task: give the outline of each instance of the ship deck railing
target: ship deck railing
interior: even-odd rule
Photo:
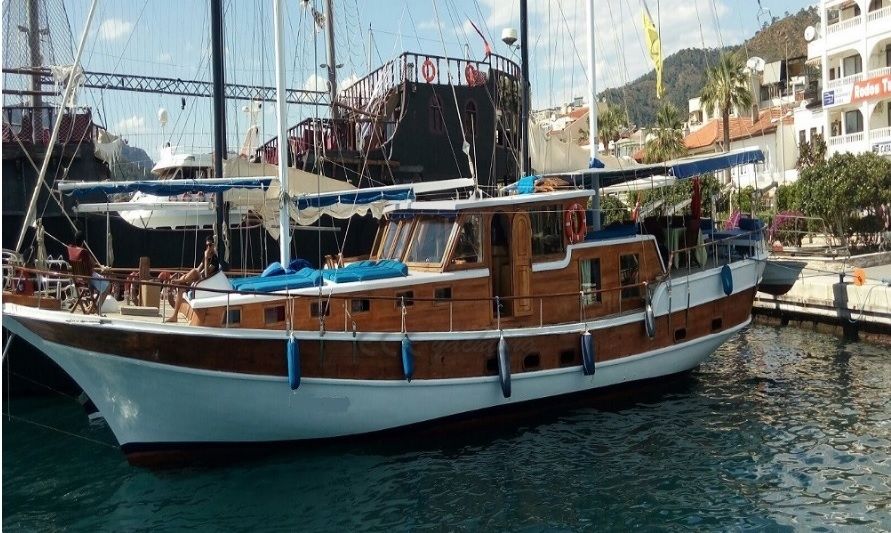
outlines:
[[[533,315],[537,317],[538,326],[559,325],[545,320],[545,301],[552,305],[555,300],[565,301],[565,306],[572,306],[578,311],[578,323],[585,323],[643,310],[651,294],[651,287],[662,281],[684,277],[755,257],[756,247],[764,244],[764,228],[756,230],[741,232],[737,235],[675,250],[670,253],[666,272],[659,279],[641,281],[618,286],[549,294],[443,298],[386,296],[371,295],[358,293],[301,295],[285,293],[267,293],[188,286],[150,280],[138,280],[111,276],[107,278],[114,283],[131,283],[137,287],[152,286],[167,290],[181,289],[187,291],[195,289],[226,296],[226,317],[231,306],[240,306],[244,303],[230,304],[230,298],[236,295],[247,295],[282,298],[288,302],[287,307],[291,307],[297,301],[316,303],[328,313],[319,313],[325,317],[335,310],[342,310],[343,323],[321,319],[320,326],[325,331],[355,332],[356,325],[351,308],[352,302],[358,299],[362,300],[386,302],[402,310],[407,319],[412,315],[416,303],[425,302],[448,306],[448,329],[442,328],[443,332],[454,332],[455,305],[471,303],[490,306],[493,311],[493,322],[486,327],[474,329],[481,331],[497,330],[518,322],[506,312],[512,302],[519,300],[532,301]],[[172,317],[172,310],[162,293],[157,316],[137,317],[116,313],[112,314],[126,320],[134,319],[143,322],[157,322]],[[611,293],[619,293],[615,299],[618,303],[606,313],[597,305],[604,302],[604,296]],[[49,274],[54,271],[19,267],[16,276],[26,272],[37,276]],[[703,246],[709,251],[703,264],[697,264],[691,257]],[[224,320],[220,328],[239,327]],[[675,257],[688,257],[675,266]],[[41,307],[41,295],[37,296],[36,306]],[[428,308],[416,312],[430,313]],[[44,295],[48,303],[52,298],[48,295]],[[528,327],[528,318],[521,322]],[[190,325],[181,320],[180,325]],[[399,332],[398,328],[388,332]],[[54,307],[58,308],[57,300]]]

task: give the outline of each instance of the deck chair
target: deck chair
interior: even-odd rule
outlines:
[[[87,254],[82,254],[76,259],[70,259],[71,268],[72,282],[75,290],[76,300],[71,309],[72,314],[79,306],[84,314],[99,313],[98,305],[99,291],[93,286],[91,277],[93,273],[92,262]]]

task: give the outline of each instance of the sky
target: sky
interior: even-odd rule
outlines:
[[[503,27],[519,28],[519,2],[506,0],[334,0],[338,73],[340,80],[354,80],[406,50],[483,59],[483,42],[470,25],[473,20],[497,53],[519,61],[519,53],[499,41]],[[653,68],[645,52],[641,19],[645,2],[661,32],[665,57],[683,48],[734,45],[755,33],[765,20],[814,4],[810,0],[595,0],[596,91],[627,84]],[[85,70],[191,79],[210,80],[209,0],[99,0],[82,58]],[[167,141],[183,150],[208,151],[212,150],[211,98],[182,97],[81,88],[78,104],[91,106],[98,121],[157,159],[157,148]],[[558,106],[586,92],[588,50],[585,21],[585,0],[529,0],[530,75],[534,108]],[[272,0],[226,0],[226,79],[233,83],[274,85]],[[326,71],[318,66],[327,63],[325,33],[314,30],[309,7],[325,10],[323,0],[285,0],[288,86],[325,90]],[[83,31],[90,0],[60,0],[70,24],[71,39],[55,39],[55,47],[75,47]],[[227,141],[230,150],[238,149],[248,125],[244,100],[227,102]],[[259,123],[263,140],[275,135],[275,105],[264,104]],[[303,118],[327,114],[325,109],[293,105],[288,108],[288,123],[293,125]],[[5,0],[4,10],[21,8],[26,0]],[[165,128],[158,122],[158,110],[166,109],[170,118]]]

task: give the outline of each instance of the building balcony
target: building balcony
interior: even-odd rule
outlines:
[[[891,66],[882,67],[873,69],[869,71],[867,79],[889,75],[891,75]]]
[[[891,5],[874,11],[869,12],[867,15],[867,23],[872,23],[891,16]]]
[[[884,141],[891,140],[891,127],[882,127],[880,128],[875,128],[870,130],[870,140],[874,142],[879,141]]]
[[[833,80],[829,80],[826,85],[826,89],[830,90],[845,86],[851,85],[855,83],[864,79],[864,73],[860,72],[852,75],[839,78]]]
[[[861,142],[864,140],[865,136],[864,132],[858,132],[849,134],[829,137],[828,144],[831,147],[840,147],[844,145],[848,145]]]
[[[834,24],[827,25],[826,31],[826,35],[834,35],[859,27],[863,22],[863,15],[859,15],[845,20],[840,21]]]

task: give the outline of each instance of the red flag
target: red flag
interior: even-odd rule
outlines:
[[[701,186],[699,177],[694,177],[692,185],[691,212],[693,219],[701,219]]]
[[[488,58],[492,53],[490,45],[483,34],[479,29],[473,22],[473,21],[468,19],[468,20],[473,28],[481,38],[484,43],[484,47],[485,57]]]

